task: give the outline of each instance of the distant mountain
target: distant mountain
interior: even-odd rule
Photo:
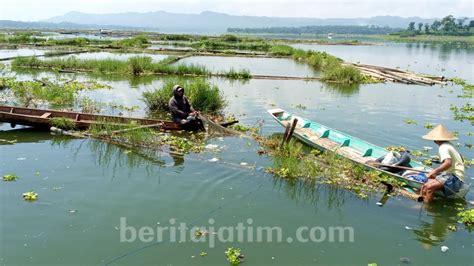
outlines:
[[[7,20],[0,20],[0,28],[5,28],[28,29],[67,29],[71,30],[74,29],[78,30],[101,29],[108,28],[106,29],[129,30],[142,30],[146,31],[157,30],[153,29],[141,27],[133,27],[117,25],[109,25],[79,24],[68,22],[53,23],[51,22],[27,22]]]
[[[328,19],[310,18],[293,18],[271,17],[243,16],[228,15],[228,14],[206,11],[199,14],[189,14],[173,13],[161,11],[142,13],[134,12],[107,14],[92,14],[77,12],[73,11],[61,16],[53,17],[42,22],[57,23],[66,22],[78,24],[82,24],[85,22],[96,25],[117,25],[130,27],[153,28],[158,29],[162,32],[193,33],[222,33],[227,31],[227,28],[252,28],[275,27],[289,27],[312,26],[335,25],[347,26],[350,25],[371,25],[383,27],[402,28],[406,28],[411,21],[418,23],[431,23],[436,19],[428,19],[416,17],[405,18],[392,16],[379,16],[368,18],[332,18]]]

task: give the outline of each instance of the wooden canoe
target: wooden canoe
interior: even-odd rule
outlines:
[[[82,130],[89,128],[91,125],[106,122],[118,124],[124,124],[135,123],[138,125],[158,125],[157,127],[163,130],[181,130],[180,126],[172,121],[168,121],[152,119],[133,118],[117,116],[97,115],[76,112],[54,111],[56,110],[40,109],[26,108],[10,106],[0,106],[0,122],[9,123],[14,127],[16,125],[24,125],[47,130],[51,127],[50,120],[53,118],[66,118],[72,120],[75,124],[77,129]]]
[[[376,159],[386,155],[389,151],[381,147],[377,146],[336,130],[292,114],[282,109],[272,109],[267,111],[278,123],[284,127],[292,123],[293,119],[298,119],[296,127],[294,131],[294,136],[308,145],[323,151],[327,150],[331,151],[352,161],[363,165],[368,168],[383,172],[397,179],[405,184],[407,191],[415,193],[419,191],[424,183],[401,176],[367,164],[370,161],[375,161]],[[430,172],[433,169],[413,160],[409,163],[409,167]],[[469,190],[469,185],[464,184],[460,191],[450,197],[459,197],[463,198]],[[445,196],[441,191],[437,191],[437,196]]]

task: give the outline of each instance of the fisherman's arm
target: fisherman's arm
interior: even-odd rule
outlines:
[[[445,159],[444,159],[441,165],[440,165],[436,168],[431,171],[427,176],[429,178],[434,178],[438,175],[444,171],[448,170],[452,165],[452,161],[451,158],[447,158]]]

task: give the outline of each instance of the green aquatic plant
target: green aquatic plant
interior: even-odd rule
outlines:
[[[198,153],[204,151],[204,147],[203,143],[201,143],[187,139],[187,138],[169,135],[165,135],[167,136],[162,137],[160,141],[163,144],[169,145],[171,149],[182,153],[187,153],[191,152]]]
[[[54,117],[50,119],[49,122],[51,126],[65,130],[72,130],[76,128],[76,125],[74,121],[70,119],[61,117]]]
[[[77,99],[77,97],[80,91],[108,88],[108,86],[95,82],[81,82],[75,81],[63,82],[46,79],[30,81],[19,81],[15,79],[9,79],[2,81],[0,78],[0,83],[3,83],[9,90],[12,94],[15,102],[20,105],[28,107],[33,105],[42,104],[48,104],[53,107],[69,107],[74,105]]]
[[[390,151],[403,152],[407,151],[406,147],[400,146],[394,146],[393,145],[385,147],[386,150]]]
[[[15,181],[20,178],[15,174],[8,174],[3,176],[3,181],[7,181],[7,182],[11,181]]]
[[[428,129],[432,129],[434,126],[434,125],[428,122],[424,124],[424,127]]]
[[[292,56],[294,52],[294,48],[290,47],[292,46],[284,45],[272,45],[269,52],[271,55],[280,56]]]
[[[412,119],[406,119],[402,121],[404,122],[404,123],[409,125],[414,124],[412,125],[416,125],[418,124],[417,121],[416,121]]]
[[[236,70],[233,68],[232,67],[229,71],[225,72],[224,71],[221,75],[229,79],[249,79],[252,77],[249,70],[246,69]]]
[[[23,192],[22,196],[25,201],[36,201],[38,197],[38,194],[36,192],[32,191],[29,191],[24,193]]]
[[[474,226],[474,209],[471,208],[471,209],[466,210],[459,213],[458,212],[458,216],[460,220],[460,222],[461,222],[469,226]]]
[[[144,35],[139,35],[134,37],[118,40],[111,43],[110,46],[114,48],[133,48],[131,47],[140,48],[145,48],[149,46],[150,42],[148,36]]]
[[[228,262],[232,265],[238,265],[242,262],[244,257],[242,253],[241,254],[241,249],[232,247],[230,247],[225,251],[225,255],[226,257]]]

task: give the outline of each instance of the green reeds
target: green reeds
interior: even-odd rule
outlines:
[[[252,77],[249,70],[246,69],[236,70],[233,68],[232,67],[229,71],[221,73],[221,75],[229,79],[249,79]]]
[[[186,96],[195,109],[203,113],[214,114],[218,114],[226,106],[226,102],[222,94],[217,86],[211,84],[207,81],[202,79],[198,79],[190,81],[182,79],[173,79],[171,80],[167,80],[162,87],[153,91],[145,92],[143,94],[143,99],[149,111],[154,112],[160,112],[158,111],[168,112],[169,110],[168,104],[171,97],[173,96],[172,89],[174,85],[178,84],[184,87]]]
[[[79,59],[73,55],[67,58],[61,58],[42,60],[35,57],[18,57],[12,61],[12,69],[27,68],[50,69],[84,72],[110,73],[138,75],[147,74],[167,74],[184,75],[205,76],[211,74],[204,66],[192,64],[190,65],[168,65],[168,59],[158,62],[153,62],[151,57],[143,56],[131,57],[126,61],[108,58],[104,59]]]
[[[286,45],[273,45],[269,51],[270,54],[277,56],[292,56],[294,52],[295,49],[290,46]]]

